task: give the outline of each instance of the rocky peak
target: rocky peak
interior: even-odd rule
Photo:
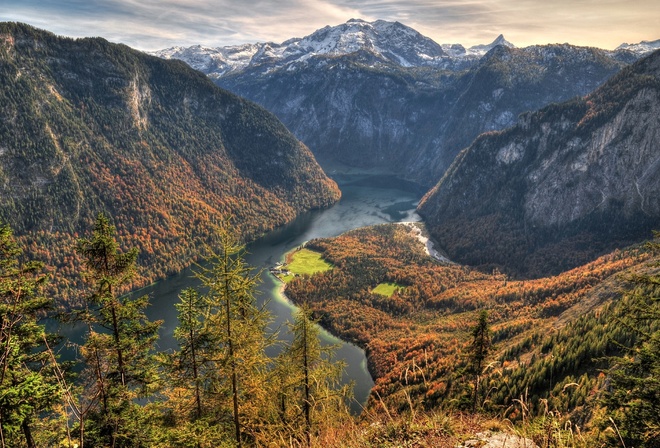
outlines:
[[[660,39],[652,41],[642,41],[638,43],[634,44],[623,43],[616,48],[614,52],[621,51],[629,51],[639,56],[647,55],[656,50],[660,49]]]
[[[494,41],[489,44],[477,45],[470,47],[468,50],[469,53],[478,55],[482,55],[486,53],[492,49],[498,46],[503,46],[509,48],[516,48],[516,46],[510,42],[506,40],[501,33]]]
[[[326,26],[305,37],[289,39],[278,45],[272,42],[213,48],[203,47],[198,45],[186,48],[176,47],[158,51],[152,54],[167,59],[174,58],[183,60],[194,68],[216,77],[222,76],[266,63],[276,68],[290,66],[302,63],[313,57],[324,56],[345,56],[357,53],[369,53],[377,60],[405,67],[416,66],[436,66],[444,62],[448,56],[440,45],[411,28],[400,23],[381,20],[370,22],[359,19],[352,19],[347,22],[336,26]]]

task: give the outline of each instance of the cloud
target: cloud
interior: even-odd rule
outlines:
[[[618,0],[460,0],[156,0],[2,0],[6,7],[0,19],[22,21],[61,34],[75,37],[99,36],[145,50],[152,50],[177,45],[194,45],[222,46],[247,42],[270,41],[280,42],[292,37],[302,37],[326,25],[336,25],[352,18],[397,20],[442,43],[462,43],[467,46],[491,41],[502,32],[509,40],[520,46],[538,43],[563,42],[612,48],[624,41],[632,42],[660,38],[660,3],[656,0],[638,0],[634,3]]]
[[[7,0],[9,13],[4,15],[3,20],[22,21],[57,33],[74,37],[102,35],[112,41],[119,41],[143,49],[158,49],[164,46],[202,44],[218,46],[258,41],[282,41],[294,36],[304,36],[323,26],[338,24],[360,14],[358,10],[323,0],[285,0],[275,1],[253,0],[214,0],[210,1],[192,0],[93,0],[89,1],[69,0],[52,1],[34,0]]]

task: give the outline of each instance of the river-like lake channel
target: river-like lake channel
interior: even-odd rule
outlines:
[[[265,303],[272,314],[273,320],[269,327],[278,332],[280,341],[291,340],[288,324],[292,322],[296,307],[282,294],[282,283],[269,273],[268,268],[283,260],[287,252],[314,238],[336,236],[355,228],[383,223],[421,220],[414,210],[421,196],[421,190],[415,185],[390,175],[374,174],[337,174],[332,176],[338,184],[342,192],[342,199],[331,208],[304,213],[287,225],[270,232],[247,246],[248,252],[246,260],[254,268],[263,269],[262,280],[258,287],[257,299],[260,304]],[[176,349],[177,345],[172,333],[177,324],[177,314],[174,305],[179,301],[178,294],[187,287],[200,285],[190,268],[175,275],[140,290],[138,294],[149,294],[152,304],[147,310],[148,317],[153,320],[164,320],[157,348],[164,351]],[[339,340],[322,329],[321,335],[323,343],[337,345],[335,358],[346,363],[343,381],[353,381],[355,402],[351,406],[353,412],[358,413],[365,402],[374,383],[367,369],[367,364],[364,351],[355,345]],[[276,345],[268,354],[274,356],[279,350]],[[69,334],[69,338],[77,339],[82,336]]]

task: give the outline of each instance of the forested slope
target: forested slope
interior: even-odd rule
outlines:
[[[177,61],[165,61],[99,38],[67,39],[20,24],[2,23],[0,33],[0,220],[10,224],[29,251],[70,278],[75,270],[72,243],[78,231],[89,226],[99,210],[112,215],[125,245],[139,247],[141,267],[135,285],[170,274],[189,264],[203,242],[208,241],[214,225],[222,216],[233,215],[233,224],[247,240],[292,219],[300,211],[331,205],[340,195],[335,183],[326,177],[308,150],[269,112],[215,86],[208,78]]]
[[[483,134],[459,155],[441,181],[423,198],[419,208],[432,234],[453,260],[490,270],[494,267],[521,277],[536,277],[558,273],[585,263],[606,252],[651,237],[651,230],[657,229],[660,211],[660,53],[656,52],[622,71],[589,95],[522,115],[515,126],[503,131]]]
[[[336,334],[365,348],[371,372],[376,382],[370,402],[377,408],[379,397],[395,409],[402,411],[411,407],[410,400],[421,408],[471,409],[473,391],[470,355],[471,331],[477,322],[480,310],[487,310],[493,345],[479,393],[489,394],[485,408],[501,415],[523,395],[527,396],[530,413],[543,413],[541,399],[551,399],[552,409],[566,413],[584,405],[601,380],[601,369],[608,367],[603,357],[619,352],[618,343],[629,347],[636,338],[633,333],[611,323],[614,311],[621,310],[618,302],[631,274],[646,271],[653,256],[641,246],[613,252],[585,265],[559,275],[530,281],[515,281],[498,272],[486,274],[465,266],[437,262],[423,252],[421,244],[408,226],[388,224],[354,230],[336,238],[311,240],[306,247],[320,252],[335,267],[330,271],[298,277],[287,285],[286,294],[297,304],[308,303],[323,325]],[[396,283],[399,287],[389,298],[373,290],[384,282]],[[577,382],[569,394],[561,394],[563,386]],[[519,410],[505,417],[521,417]]]

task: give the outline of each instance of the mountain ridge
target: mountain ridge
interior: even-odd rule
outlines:
[[[590,95],[521,115],[516,125],[505,130],[482,135],[460,154],[441,180],[421,201],[419,211],[429,224],[430,231],[453,259],[488,269],[495,267],[527,278],[560,272],[583,263],[604,252],[650,237],[660,215],[660,152],[660,50],[620,72]]]
[[[0,135],[0,219],[11,225],[17,235],[29,243],[30,254],[38,252],[47,263],[73,276],[76,266],[70,251],[76,234],[87,229],[100,210],[113,216],[119,233],[130,246],[138,247],[142,255],[138,286],[180,270],[192,263],[204,244],[213,240],[214,226],[228,216],[233,216],[233,223],[244,239],[251,239],[294,218],[301,211],[332,205],[341,195],[335,183],[325,176],[310,152],[273,115],[261,107],[215,86],[208,78],[179,61],[166,61],[99,38],[68,39],[21,24],[1,23],[0,28],[0,80],[3,84]]]
[[[406,67],[420,67],[429,66],[453,69],[461,69],[476,62],[489,51],[499,45],[511,48],[518,48],[506,39],[503,34],[498,35],[491,43],[474,45],[467,48],[459,43],[438,43],[402,23],[379,20],[371,22],[360,19],[351,19],[347,22],[333,26],[328,25],[302,38],[291,38],[280,43],[270,42],[260,42],[218,47],[195,45],[187,47],[177,46],[150,52],[150,54],[167,59],[180,59],[197,69],[214,78],[220,77],[268,62],[278,62],[278,66],[299,63],[310,57],[321,55],[345,55],[361,50],[370,49],[382,60]],[[631,44],[623,43],[614,50],[604,50],[614,57],[624,52],[638,58],[660,48],[660,40]],[[407,53],[409,58],[403,57],[400,53]]]
[[[434,44],[425,53],[414,50],[430,44],[429,39],[398,23],[353,21],[338,27],[326,27],[305,38],[286,41],[292,48],[287,59],[283,47],[272,49],[273,58],[243,58],[240,70],[215,72],[210,59],[203,59],[204,71],[219,85],[260,104],[277,115],[299,139],[306,143],[322,163],[335,161],[357,167],[387,169],[429,188],[438,181],[457,153],[481,133],[505,128],[514,124],[518,114],[588,93],[635,58],[629,50],[619,54],[588,47],[577,47],[565,44],[515,48],[501,36],[482,48],[483,56],[472,55],[462,47],[447,48]],[[395,40],[415,55],[426,54],[441,55],[421,60],[417,66],[407,66],[391,55],[407,53],[402,50],[374,51],[373,39],[377,29],[384,30],[386,26],[401,30],[405,38]],[[329,54],[339,43],[344,35],[356,51],[351,53]],[[318,49],[329,42],[324,54],[304,51],[303,41],[314,43]]]

